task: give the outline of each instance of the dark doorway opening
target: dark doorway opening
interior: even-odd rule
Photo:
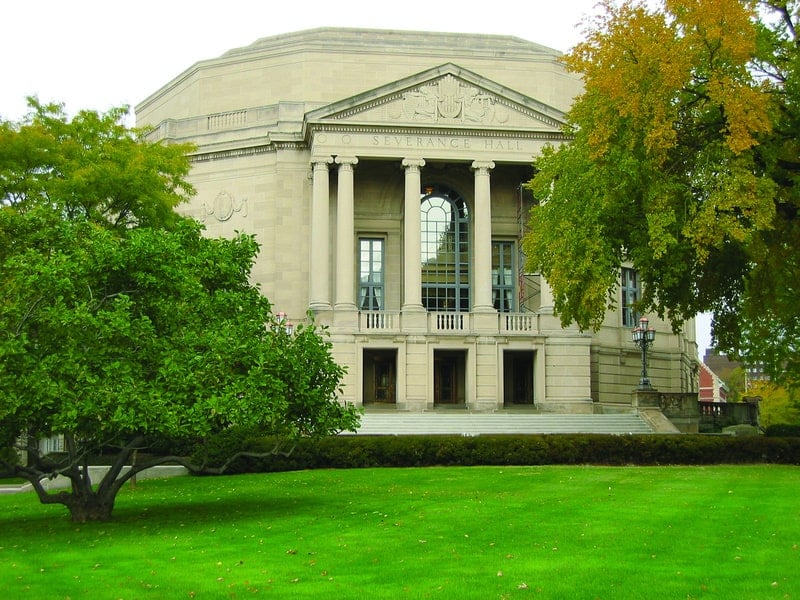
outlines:
[[[466,351],[450,350],[434,350],[434,405],[455,406],[466,404],[465,382],[466,378]]]
[[[397,353],[396,349],[371,350],[365,349],[363,357],[363,404],[396,404],[397,370]]]
[[[534,373],[535,351],[521,350],[508,350],[503,353],[504,405],[525,405],[532,406],[534,402]]]

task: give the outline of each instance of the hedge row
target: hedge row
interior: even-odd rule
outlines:
[[[775,424],[767,427],[764,433],[766,436],[773,437],[800,437],[800,425],[790,424]]]
[[[262,457],[242,457],[231,464],[227,473],[264,472],[325,468],[404,467],[439,466],[592,464],[597,465],[692,465],[762,463],[800,464],[800,438],[755,436],[745,437],[694,435],[625,435],[552,434],[548,435],[485,435],[473,437],[453,436],[340,436],[315,440],[302,440],[290,448],[282,448],[287,454],[277,453]],[[209,465],[219,464],[237,446],[253,453],[269,453],[277,447],[276,440],[230,432],[208,441],[195,457],[202,454],[209,458]]]

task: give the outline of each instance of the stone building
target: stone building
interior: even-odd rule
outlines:
[[[637,320],[631,304],[640,294],[637,273],[629,266],[620,270],[620,305],[597,334],[563,326],[553,314],[551,290],[538,274],[526,272],[520,245],[533,199],[523,186],[532,176],[532,162],[546,145],[567,142],[561,131],[565,112],[581,89],[580,81],[562,68],[557,51],[514,37],[503,36],[324,28],[265,38],[191,66],[136,106],[137,124],[153,126],[152,139],[195,143],[191,178],[198,195],[182,210],[205,223],[209,235],[229,235],[238,230],[255,234],[263,249],[252,273],[271,303],[294,323],[303,322],[309,309],[331,332],[336,360],[347,366],[343,398],[361,405],[416,412],[457,406],[475,412],[527,408],[534,412],[591,414],[629,408],[642,364],[630,333]],[[657,389],[696,392],[694,323],[682,334],[673,334],[668,324],[651,317],[659,334],[650,354],[649,377]]]

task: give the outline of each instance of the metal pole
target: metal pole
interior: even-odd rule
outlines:
[[[641,344],[642,360],[642,369],[640,385],[639,387],[642,389],[648,389],[651,387],[647,376],[647,353],[648,341],[644,336],[640,343]]]

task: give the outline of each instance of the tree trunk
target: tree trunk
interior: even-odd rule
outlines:
[[[73,497],[67,505],[70,513],[71,521],[77,523],[83,523],[97,521],[110,521],[113,511],[115,498],[101,498],[95,493],[91,493],[90,495],[79,498]]]

